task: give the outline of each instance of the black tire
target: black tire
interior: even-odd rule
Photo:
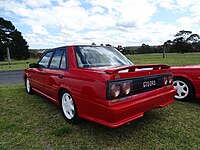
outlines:
[[[73,124],[78,124],[80,122],[80,118],[79,118],[77,109],[75,104],[75,100],[74,102],[73,98],[69,92],[65,91],[63,91],[60,96],[61,106],[61,108],[62,114],[64,118],[68,123]]]
[[[180,77],[174,77],[173,85],[177,90],[177,94],[175,95],[175,99],[180,101],[187,102],[185,101],[190,101],[193,97],[194,99],[195,92],[194,88],[191,82],[188,80],[184,78]]]
[[[25,82],[26,92],[29,94],[33,94],[33,93],[30,81],[28,77],[25,78]]]

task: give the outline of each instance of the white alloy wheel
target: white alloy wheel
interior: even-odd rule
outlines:
[[[70,94],[66,93],[65,92],[62,96],[62,109],[64,114],[67,119],[72,120],[75,116],[75,108],[74,104],[73,99]]]
[[[26,87],[27,93],[30,93],[31,91],[31,87],[29,78],[27,76],[26,81]]]
[[[173,83],[174,88],[177,89],[177,94],[175,96],[176,99],[183,99],[187,97],[189,93],[189,89],[188,85],[184,82],[180,80],[175,80]]]

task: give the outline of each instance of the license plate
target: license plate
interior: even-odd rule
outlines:
[[[156,86],[156,80],[147,80],[149,81],[144,81],[143,84],[143,88],[147,88]]]

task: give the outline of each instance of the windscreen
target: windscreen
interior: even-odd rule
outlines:
[[[113,66],[126,66],[133,65],[133,63],[129,60],[117,50],[116,49],[112,47],[96,46],[75,46],[75,52],[78,66],[82,68],[87,67],[96,67]]]

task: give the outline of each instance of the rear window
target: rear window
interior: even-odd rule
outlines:
[[[126,66],[133,65],[131,61],[129,60],[117,50],[116,49],[112,47],[94,46],[76,46],[75,48],[75,52],[77,60],[78,67],[82,67],[80,68],[87,67],[96,67],[113,66]]]

